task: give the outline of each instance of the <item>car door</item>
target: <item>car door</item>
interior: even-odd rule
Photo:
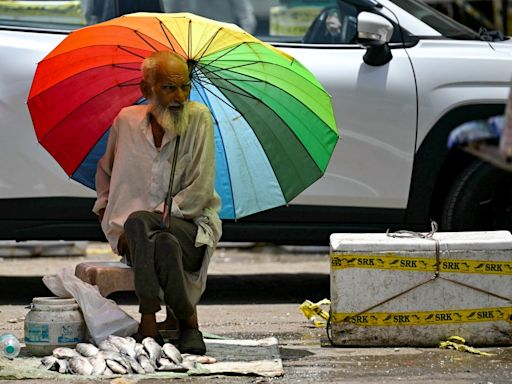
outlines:
[[[294,204],[320,205],[345,207],[393,208],[401,210],[406,207],[409,190],[415,146],[417,111],[415,79],[410,61],[404,48],[392,47],[392,61],[382,66],[371,66],[364,63],[363,58],[366,51],[355,42],[358,8],[344,1],[328,5],[329,13],[335,8],[341,23],[342,37],[337,40],[315,38],[311,40],[304,38],[302,43],[274,43],[295,57],[313,72],[331,95],[340,134],[340,138],[325,176],[295,199]],[[380,12],[397,26],[397,20],[383,8]],[[329,210],[324,213],[338,214],[339,210]],[[311,28],[305,35],[311,34]]]

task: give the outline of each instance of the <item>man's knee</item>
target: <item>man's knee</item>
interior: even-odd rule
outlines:
[[[151,213],[147,211],[135,211],[129,215],[125,222],[124,227],[125,232],[131,232],[136,230],[145,225],[145,223],[148,219],[150,217]]]
[[[182,251],[180,243],[176,237],[171,234],[167,232],[161,232],[156,236],[155,253],[155,261],[159,264],[165,264],[174,266],[179,265],[182,255]]]

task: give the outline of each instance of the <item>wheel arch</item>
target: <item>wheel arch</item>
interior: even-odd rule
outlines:
[[[405,221],[410,226],[430,231],[430,219],[439,220],[442,212],[443,202],[453,180],[475,157],[457,149],[449,150],[446,144],[449,133],[456,127],[464,122],[486,118],[504,113],[505,104],[501,103],[491,104],[466,105],[457,107],[449,111],[439,119],[426,136],[415,154]]]

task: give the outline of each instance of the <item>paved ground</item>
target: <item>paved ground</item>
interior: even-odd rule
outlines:
[[[325,329],[311,327],[299,309],[299,304],[306,299],[316,301],[329,296],[329,261],[327,248],[311,248],[258,246],[239,249],[231,247],[217,249],[206,292],[198,309],[202,330],[232,338],[262,338],[273,336],[278,337],[285,375],[279,378],[242,377],[232,376],[186,378],[179,382],[240,383],[379,383],[512,383],[512,347],[481,349],[495,354],[491,356],[479,356],[461,352],[431,348],[334,348],[320,345],[325,341]],[[41,281],[41,275],[54,273],[63,266],[73,266],[84,260],[111,260],[115,258],[103,244],[79,245],[76,253],[86,252],[81,256],[46,256],[44,250],[37,250],[41,256],[31,257],[5,254],[0,261],[0,332],[9,330],[21,338],[23,334],[23,319],[28,310],[25,306],[36,296],[49,295]],[[133,294],[113,294],[113,298],[128,312],[137,317],[137,309]],[[135,382],[129,377],[115,384]],[[40,383],[42,380],[28,380],[23,383]],[[144,384],[157,381],[144,379]]]

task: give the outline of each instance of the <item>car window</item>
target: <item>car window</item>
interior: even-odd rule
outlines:
[[[341,2],[335,6],[325,7],[312,22],[302,39],[303,43],[314,44],[342,44],[355,43],[357,28],[357,12],[354,6]]]
[[[271,42],[304,42],[314,44],[340,44],[355,43],[358,4],[363,0],[136,0],[0,0],[0,25],[28,28],[57,29],[71,30],[110,19],[119,15],[140,11],[149,12],[190,12],[214,19],[237,24],[249,32],[264,40]],[[479,37],[477,33],[451,19],[418,0],[389,0],[441,33],[445,37],[461,39],[474,39]],[[392,41],[399,40],[394,36]]]
[[[207,0],[162,0],[164,12],[190,12],[214,19],[237,24],[247,31],[267,41],[286,42],[301,42],[311,26],[325,9],[336,5],[337,0]],[[331,14],[330,21],[334,26],[336,15]]]
[[[459,23],[431,7],[419,0],[389,0],[397,5],[443,35],[444,37],[456,39],[479,39],[479,34],[467,27]]]
[[[71,30],[104,21],[123,14],[140,11],[149,12],[189,12],[218,20],[237,24],[249,32],[268,42],[303,42],[306,37],[307,42],[315,44],[339,44],[353,41],[356,33],[356,12],[354,7],[334,0],[143,0],[70,0],[54,1],[0,0],[0,25],[33,28]]]
[[[83,6],[81,0],[63,1],[23,1],[9,0],[7,1],[0,1],[0,25],[30,28],[57,29],[75,29],[86,24],[83,13]]]

